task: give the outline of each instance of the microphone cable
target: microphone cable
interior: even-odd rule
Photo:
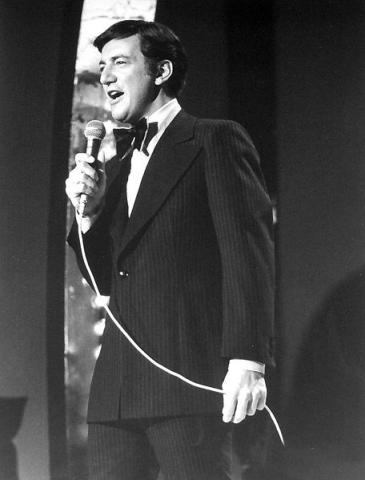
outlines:
[[[136,342],[117,320],[106,303],[103,300],[101,303],[105,309],[113,323],[136,350],[148,361],[157,368],[177,378],[193,387],[221,394],[225,393],[223,390],[195,382],[176,372],[168,368],[155,360],[139,346]],[[78,235],[83,261],[88,274],[97,297],[102,298],[94,276],[89,265],[84,246],[82,230],[82,218],[80,215],[77,224],[78,222]],[[265,403],[264,407],[268,413],[274,425],[283,446],[285,446],[283,435],[278,422],[270,408]]]

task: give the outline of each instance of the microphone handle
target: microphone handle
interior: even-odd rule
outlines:
[[[87,137],[86,153],[94,158],[94,161],[90,164],[96,171],[97,167],[97,159],[101,143],[101,139],[92,137]],[[88,199],[88,194],[81,194],[79,202],[78,211],[79,215],[82,217],[84,216],[84,212]]]

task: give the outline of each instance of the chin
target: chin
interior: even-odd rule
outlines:
[[[111,114],[114,120],[118,122],[125,123],[129,122],[128,121],[128,119],[126,115],[123,115],[118,112],[115,112],[111,111]]]
[[[114,109],[112,105],[111,112],[111,114],[114,120],[120,122],[124,123],[129,122],[129,116],[127,112],[124,109],[118,108],[117,104]]]

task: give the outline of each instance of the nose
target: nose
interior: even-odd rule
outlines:
[[[101,71],[100,79],[100,83],[103,85],[108,85],[116,81],[116,76],[113,71],[112,65],[105,65],[102,72]]]

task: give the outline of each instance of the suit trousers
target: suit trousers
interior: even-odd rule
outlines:
[[[231,425],[223,423],[221,417],[216,415],[205,415],[201,416],[186,416],[145,419],[122,420],[115,422],[89,424],[88,452],[89,460],[89,480],[227,480],[232,478],[231,474],[233,459]]]

